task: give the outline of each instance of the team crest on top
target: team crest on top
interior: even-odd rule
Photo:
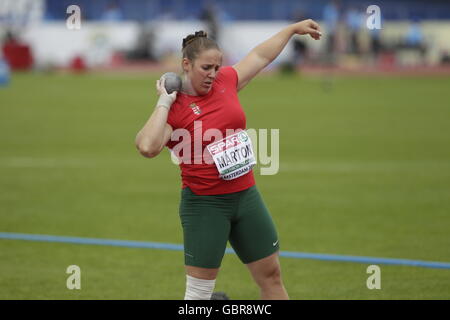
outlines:
[[[191,108],[194,113],[194,114],[198,115],[201,114],[201,110],[199,106],[194,103],[192,103],[188,106]]]

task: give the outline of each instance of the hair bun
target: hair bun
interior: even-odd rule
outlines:
[[[201,30],[202,31],[196,31],[195,34],[191,34],[187,36],[187,37],[183,39],[182,48],[184,49],[187,45],[191,43],[195,40],[202,37],[207,38],[207,34],[205,31]]]

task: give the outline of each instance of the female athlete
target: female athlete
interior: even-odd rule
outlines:
[[[167,93],[163,79],[158,80],[156,86],[159,99],[150,118],[136,136],[136,146],[141,154],[150,158],[157,156],[166,145],[180,160],[182,187],[179,211],[181,223],[183,228],[186,280],[185,299],[207,300],[211,297],[228,240],[239,258],[248,268],[260,291],[262,299],[289,299],[282,281],[278,254],[279,240],[271,217],[256,187],[252,167],[255,163],[251,147],[251,142],[246,133],[246,118],[237,95],[255,76],[278,56],[294,34],[309,35],[317,41],[321,36],[320,28],[317,23],[309,19],[288,26],[250,51],[242,60],[232,66],[222,66],[223,54],[214,40],[208,38],[202,30],[183,39],[181,64],[183,71],[182,87],[180,92]]]

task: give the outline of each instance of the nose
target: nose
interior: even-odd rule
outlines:
[[[212,80],[214,80],[217,74],[217,71],[215,69],[211,69],[213,70],[208,74],[208,77]]]

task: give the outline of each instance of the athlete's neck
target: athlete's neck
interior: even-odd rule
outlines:
[[[182,87],[181,91],[186,94],[194,96],[198,96],[198,94],[193,87],[191,81],[185,72],[183,75],[182,83]]]

